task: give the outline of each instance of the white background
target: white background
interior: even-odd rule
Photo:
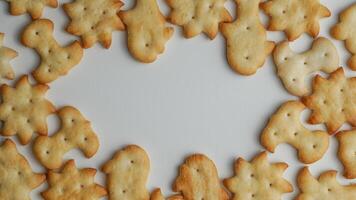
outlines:
[[[115,152],[130,143],[141,145],[147,152],[151,160],[151,172],[147,187],[151,190],[160,186],[166,195],[172,194],[171,185],[177,175],[179,166],[187,155],[198,152],[206,154],[215,162],[221,178],[230,177],[233,173],[232,169],[234,160],[239,156],[249,160],[263,149],[259,142],[259,136],[268,119],[285,100],[297,99],[287,93],[275,73],[275,68],[271,56],[256,75],[245,77],[234,73],[228,66],[225,56],[225,43],[220,33],[212,42],[204,34],[191,39],[184,39],[180,27],[174,26],[175,32],[171,40],[167,43],[165,51],[154,64],[141,64],[132,58],[126,49],[126,36],[124,32],[114,32],[112,47],[107,51],[99,45],[86,50],[82,62],[67,75],[50,84],[48,98],[59,108],[65,105],[76,106],[91,122],[100,139],[101,146],[97,154],[91,159],[86,159],[77,149],[65,155],[65,159],[75,158],[78,167],[91,167],[99,169]],[[19,56],[12,63],[18,77],[23,74],[31,72],[40,62],[34,50],[25,47],[20,44],[21,31],[31,20],[27,14],[17,17],[8,15],[8,3],[0,1],[0,32],[5,32],[5,45],[19,51]],[[296,173],[303,166],[297,159],[295,150],[286,145],[280,145],[275,154],[269,154],[270,161],[285,161],[290,165],[284,176],[295,185]],[[69,20],[60,6],[56,9],[46,8],[43,16],[55,22],[55,37],[63,46],[78,38],[63,31]],[[310,166],[312,173],[316,175],[325,170],[334,169],[342,171],[342,167],[336,156],[337,142],[333,136],[328,152],[322,160]],[[321,29],[320,36],[329,37],[329,28],[336,23],[339,12],[350,5],[355,1],[321,0],[331,10],[332,16],[320,21]],[[31,165],[37,173],[45,171],[31,155],[31,145],[19,146],[19,150],[31,161]],[[292,44],[293,49],[300,52],[309,49],[312,39],[305,34]],[[345,49],[342,42],[333,40],[339,51],[342,66],[346,66],[345,61],[349,58],[349,54]],[[268,38],[277,42],[285,39],[283,32],[268,32]],[[58,129],[58,120],[52,115],[49,120],[51,125],[50,135]],[[46,189],[48,185],[44,184],[32,193],[33,199],[41,199],[38,193]],[[235,6],[232,0],[226,5],[235,17]],[[168,7],[160,0],[159,5],[165,15],[169,12]],[[299,190],[295,187],[295,193],[284,195],[282,199],[293,199]],[[104,175],[99,171],[96,180],[104,185]],[[132,1],[126,0],[124,9],[132,8]],[[345,183],[351,183],[339,176],[339,180]],[[266,17],[261,13],[264,23],[268,22]],[[325,128],[322,126],[307,126],[311,128]],[[349,75],[356,74],[347,69]],[[60,1],[60,5],[68,1]],[[304,119],[309,113],[305,112]]]

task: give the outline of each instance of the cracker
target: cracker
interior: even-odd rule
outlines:
[[[352,54],[351,58],[348,61],[348,65],[352,70],[356,70],[356,34],[355,36],[356,29],[355,25],[356,11],[356,4],[353,4],[341,13],[339,18],[340,22],[331,28],[331,35],[336,39],[344,41],[346,49]]]
[[[76,109],[73,107],[67,106],[62,108],[57,112],[59,117],[61,121],[61,129],[52,136],[51,137],[45,136],[41,136],[37,137],[34,143],[33,148],[34,154],[41,164],[48,169],[56,169],[62,167],[63,158],[64,154],[73,149],[80,149],[84,154],[88,158],[92,157],[97,151],[99,147],[99,142],[98,138],[92,129],[90,122],[86,120],[82,114]]]
[[[238,158],[235,163],[234,170],[236,175],[228,179],[224,180],[224,184],[233,195],[232,200],[242,200],[246,199],[261,200],[280,200],[283,193],[288,193],[293,191],[292,185],[286,180],[282,177],[284,172],[288,166],[286,163],[269,163],[267,159],[267,152],[263,152],[258,155],[250,162],[245,161],[243,158]]]
[[[355,113],[356,107],[356,77],[346,78],[344,74],[343,68],[339,67],[335,72],[331,73],[328,79],[324,78],[319,75],[316,76],[313,81],[313,93],[309,96],[303,97],[302,100],[305,105],[312,110],[312,113],[308,120],[309,123],[314,124],[325,123],[330,134],[334,133],[341,127],[343,123],[347,122],[351,124],[352,126],[356,126],[356,117]]]
[[[343,131],[336,134],[337,139],[339,143],[338,152],[338,156],[340,160],[344,167],[344,176],[349,179],[353,179],[356,178],[356,131],[355,129],[353,130],[347,131]]]
[[[262,24],[259,17],[259,4],[262,0],[235,0],[237,7],[237,20],[231,23],[221,23],[220,29],[226,40],[227,59],[229,64],[234,71],[243,75],[253,75],[264,63],[266,58],[272,51],[274,47],[274,42],[268,41],[267,42],[265,29]]]
[[[273,31],[284,31],[288,39],[288,40],[292,41],[298,38],[304,33],[308,33],[310,36],[315,37],[319,34],[320,27],[319,24],[319,20],[326,17],[329,17],[331,14],[327,7],[323,6],[318,0],[270,0],[263,2],[260,6],[269,17],[270,19],[268,27],[268,30]]]
[[[325,38],[321,37],[313,41],[311,49],[300,54],[293,52],[289,46],[289,42],[285,41],[277,45],[273,53],[274,61],[276,65],[278,75],[287,91],[294,95],[299,96],[309,95],[311,89],[306,79],[309,75],[313,73],[318,71],[322,71],[326,73],[330,73],[336,70],[339,66],[339,57],[336,49],[332,42]]]
[[[180,166],[179,175],[176,179],[173,186],[173,191],[180,192],[185,200],[202,200],[200,199],[209,200],[225,200],[229,199],[227,192],[223,189],[219,179],[217,170],[213,161],[204,155],[200,154],[195,154],[190,156],[185,160],[184,164]]]
[[[30,14],[33,19],[39,19],[42,15],[44,7],[47,6],[54,8],[58,7],[58,3],[57,0],[4,0],[10,3],[10,12],[11,14],[16,16],[21,15],[26,13],[26,12]]]
[[[336,178],[337,172],[333,170],[327,171],[321,174],[318,179],[314,178],[309,171],[308,167],[305,167],[299,172],[297,182],[301,192],[302,193],[297,196],[296,200],[347,200],[356,199],[356,184],[348,185],[342,185],[338,182]]]
[[[0,105],[0,120],[4,123],[2,129],[1,134],[4,136],[10,136],[17,135],[21,144],[28,144],[32,137],[33,133],[37,133],[41,135],[47,135],[48,131],[46,119],[48,115],[55,112],[55,107],[44,97],[48,89],[48,86],[41,84],[31,85],[28,80],[28,76],[22,76],[13,88],[5,84],[1,86],[2,103]]]
[[[261,137],[261,143],[268,151],[273,152],[278,145],[282,143],[286,143],[292,145],[298,152],[298,157],[301,162],[308,164],[315,162],[323,157],[328,148],[329,144],[329,136],[327,132],[321,131],[311,131],[305,128],[300,121],[300,116],[302,111],[306,109],[302,103],[298,101],[288,101],[281,106],[276,113],[272,116],[267,125],[263,131]]]
[[[183,33],[186,38],[191,38],[201,33],[205,33],[210,39],[214,39],[218,32],[220,22],[231,22],[232,18],[228,11],[224,6],[227,0],[166,0],[167,4],[171,8],[171,12],[169,16],[169,19],[172,23],[183,27]]]
[[[12,79],[10,80],[14,79],[15,75],[10,63],[11,60],[18,56],[18,53],[15,51],[5,46],[3,46],[4,34],[2,33],[0,33],[0,76],[1,78]]]
[[[144,150],[138,146],[134,145],[130,145],[117,152],[112,159],[107,162],[103,167],[102,170],[107,176],[107,186],[109,193],[109,200],[147,200],[150,198],[150,194],[146,188],[146,184],[148,177],[150,166],[150,162],[148,156]]]
[[[160,189],[155,189],[152,193],[150,199],[151,200],[184,200],[184,198],[180,195],[174,195],[167,198],[165,198],[162,194]]]
[[[66,75],[73,67],[79,63],[83,55],[83,50],[78,41],[76,41],[69,45],[65,47],[61,47],[53,37],[53,24],[50,20],[46,19],[39,19],[29,24],[25,29],[22,35],[22,43],[27,47],[35,49],[41,58],[41,63],[33,73],[34,78],[40,83],[47,83],[51,82],[55,80],[61,76]]]
[[[73,2],[62,5],[65,11],[71,20],[70,24],[67,26],[66,30],[70,33],[81,37],[83,47],[88,48],[92,47],[96,42],[100,42],[105,48],[109,48],[111,46],[112,38],[112,32],[118,30],[124,30],[124,25],[119,17],[117,13],[118,13],[123,4],[120,0],[74,0]]]
[[[150,63],[156,60],[159,54],[163,53],[165,47],[165,43],[170,39],[173,34],[174,29],[165,25],[166,21],[164,16],[162,15],[156,2],[156,0],[136,0],[136,4],[134,8],[127,11],[123,11],[119,12],[119,15],[126,27],[127,31],[127,43],[129,51],[135,59],[141,62],[146,63]]]
[[[0,196],[2,200],[29,200],[31,191],[39,186],[45,181],[46,177],[44,174],[34,173],[25,157],[18,152],[15,143],[8,139],[7,139],[0,145]]]
[[[42,197],[46,200],[76,200],[87,199],[94,200],[99,199],[107,195],[107,192],[105,188],[95,183],[94,181],[97,170],[92,168],[77,169],[74,160],[69,160],[64,166],[60,172],[49,171],[47,178],[49,188],[45,191],[41,193]]]

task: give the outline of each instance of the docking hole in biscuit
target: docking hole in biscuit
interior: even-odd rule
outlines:
[[[68,106],[62,108],[57,112],[59,117],[61,121],[61,126],[60,130],[51,136],[40,136],[35,139],[33,146],[33,151],[36,157],[42,165],[49,169],[57,169],[61,167],[63,160],[63,156],[69,151],[73,149],[80,149],[84,154],[88,158],[94,156],[97,151],[99,147],[99,142],[98,138],[92,129],[89,121],[87,121],[79,111],[73,107]]]
[[[4,33],[0,33],[0,78],[13,79],[15,78],[15,75],[10,63],[11,60],[18,56],[18,53],[15,51],[5,46],[3,46],[4,37]]]

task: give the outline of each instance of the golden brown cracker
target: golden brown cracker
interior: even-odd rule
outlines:
[[[184,198],[180,195],[174,195],[167,198],[165,198],[161,192],[161,190],[159,189],[155,189],[151,194],[150,200],[184,200]]]
[[[0,77],[3,78],[10,79],[14,79],[15,75],[10,63],[11,60],[18,56],[18,53],[15,51],[3,45],[4,35],[3,33],[0,33]]]
[[[238,73],[244,75],[252,75],[263,65],[267,57],[272,51],[274,47],[274,42],[267,41],[265,29],[262,24],[259,17],[259,5],[262,0],[235,0],[237,7],[237,20],[231,23],[221,23],[220,29],[226,40],[226,49],[228,62],[231,68]]]
[[[284,172],[288,166],[286,163],[269,163],[267,159],[267,152],[263,152],[259,154],[250,162],[247,161],[242,158],[237,159],[234,166],[235,176],[228,179],[224,180],[224,184],[233,195],[232,200],[243,200],[247,199],[260,200],[280,200],[282,195],[282,194],[292,192],[293,188],[291,184],[286,180],[282,177]]]
[[[297,197],[296,200],[347,200],[356,199],[356,184],[344,185],[339,184],[336,179],[337,172],[332,170],[324,172],[320,175],[318,179],[314,178],[309,171],[307,166],[305,167],[299,172],[297,182],[301,192]]]
[[[313,111],[309,118],[308,123],[314,124],[325,123],[330,134],[334,133],[341,127],[343,123],[347,122],[351,124],[352,126],[356,126],[356,117],[355,113],[356,107],[356,77],[346,78],[344,74],[343,68],[339,67],[335,72],[331,73],[328,79],[324,78],[319,75],[316,76],[313,81],[313,91],[311,95],[302,98],[303,103]]]
[[[344,176],[349,179],[353,179],[356,178],[356,131],[355,129],[348,131],[342,131],[336,134],[339,143],[338,152],[338,156],[340,160],[344,167]]]
[[[161,13],[157,4],[156,0],[136,0],[136,5],[130,10],[126,11],[122,11],[118,14],[126,26],[127,34],[127,42],[128,48],[133,57],[140,61],[144,63],[149,63],[154,62],[159,54],[163,53],[165,48],[165,44],[171,37],[173,33],[173,28],[165,26],[166,22],[165,17]]]
[[[95,183],[94,181],[97,170],[92,168],[77,169],[74,160],[69,160],[64,166],[62,170],[59,172],[50,171],[47,177],[49,186],[47,190],[41,193],[42,197],[46,200],[93,200],[97,200],[107,195],[107,192],[105,188]]]
[[[58,4],[57,0],[5,0],[10,3],[10,13],[15,16],[24,14],[25,13],[29,13],[33,19],[39,19],[42,15],[43,10],[45,6],[49,6],[50,7],[55,8],[59,5]]]
[[[185,200],[202,200],[200,199],[209,200],[225,200],[229,199],[227,192],[223,189],[219,179],[217,170],[214,163],[209,158],[202,154],[193,154],[186,159],[183,165],[180,166],[179,175],[176,179],[173,186],[173,191],[180,192]]]
[[[268,27],[268,30],[273,31],[284,31],[289,41],[293,41],[302,35],[302,33],[308,33],[311,37],[316,37],[319,33],[320,26],[319,25],[319,20],[326,17],[329,17],[331,14],[327,7],[323,6],[318,0],[269,0],[262,3],[261,7],[270,19]]]
[[[71,20],[71,21],[67,27],[66,30],[70,33],[81,37],[82,45],[85,48],[89,48],[93,46],[96,42],[100,42],[105,48],[109,48],[111,46],[112,36],[112,32],[119,30],[124,30],[124,25],[118,15],[118,13],[123,4],[120,0],[75,0],[70,3],[64,4],[63,7],[65,11]]]
[[[50,20],[46,19],[39,19],[29,24],[25,29],[22,35],[22,43],[27,47],[35,49],[38,54],[39,54],[41,59],[41,63],[33,73],[34,78],[40,83],[47,83],[51,82],[55,80],[61,76],[65,75],[75,66],[79,63],[83,55],[83,50],[78,41],[76,41],[69,45],[65,47],[61,47],[53,37],[53,24]]]
[[[326,73],[330,73],[336,70],[339,66],[339,58],[338,53],[335,47],[331,41],[326,38],[320,37],[313,41],[311,49],[302,53],[296,53],[292,51],[289,45],[289,42],[287,41],[282,42],[276,46],[273,53],[274,61],[276,65],[278,75],[287,91],[292,94],[298,96],[309,95],[311,88],[306,80],[307,76],[318,71],[322,71]]]
[[[25,157],[18,152],[15,143],[8,139],[7,139],[0,145],[0,200],[30,200],[30,192],[39,186],[45,181],[46,177],[44,174],[34,173]]]
[[[107,162],[103,167],[102,170],[107,176],[107,186],[110,200],[147,200],[150,198],[150,194],[146,188],[146,184],[150,168],[150,164],[149,157],[143,149],[138,146],[134,145],[130,145],[117,152],[112,159]]]
[[[67,106],[62,108],[57,112],[59,117],[61,121],[61,126],[60,130],[50,137],[46,136],[41,136],[37,137],[34,143],[33,148],[34,154],[42,165],[49,169],[56,169],[62,167],[63,158],[64,154],[73,149],[79,149],[83,152],[85,156],[89,158],[93,156],[97,151],[99,147],[99,142],[98,138],[93,130],[92,130],[90,122],[84,118],[80,111],[73,107]]]
[[[224,6],[227,0],[165,0],[171,9],[171,12],[169,16],[169,19],[172,23],[183,27],[183,33],[186,38],[191,38],[201,33],[205,33],[210,39],[214,39],[218,33],[219,27],[220,22],[228,22],[232,21],[232,18],[228,11]]]
[[[356,28],[355,24],[356,14],[356,4],[353,4],[341,13],[339,18],[340,22],[331,28],[331,35],[336,39],[344,41],[346,49],[352,54],[352,56],[348,61],[348,65],[352,70],[356,70],[356,34],[355,36]]]
[[[48,131],[46,117],[55,111],[54,106],[44,97],[48,89],[48,86],[41,84],[31,85],[28,80],[28,76],[23,76],[16,84],[14,88],[11,87],[5,84],[1,86],[2,103],[0,105],[0,119],[4,124],[2,128],[1,135],[6,136],[10,136],[17,135],[22,145],[23,144],[28,144],[32,137],[33,133],[37,133],[41,135],[47,135]]]

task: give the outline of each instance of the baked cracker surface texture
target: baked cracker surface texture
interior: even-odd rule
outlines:
[[[32,137],[33,133],[37,133],[40,135],[47,135],[48,131],[47,122],[47,117],[51,114],[55,112],[55,108],[51,102],[46,99],[45,95],[48,89],[47,85],[40,84],[32,85],[29,83],[28,76],[22,76],[13,88],[5,84],[1,85],[0,92],[2,97],[2,101],[0,105],[0,119],[3,123],[3,126],[1,130],[1,135],[6,136],[10,136],[17,135],[21,144],[28,144]]]
[[[0,146],[0,200],[31,200],[30,195],[31,191],[38,187],[45,181],[46,177],[44,174],[34,173],[25,157],[20,154],[17,150],[15,143],[8,139],[6,139]]]
[[[120,30],[124,30],[124,25],[118,15],[118,13],[123,4],[120,0],[75,0],[70,3],[64,4],[63,7],[66,13],[71,20],[69,24],[66,29],[70,33],[81,37],[82,45],[85,48],[90,48],[97,42],[101,43],[104,48],[110,48],[112,41],[112,32]]]
[[[339,23],[332,27],[331,31],[331,35],[336,39],[344,41],[346,49],[352,54],[351,58],[348,61],[348,65],[352,70],[356,70],[356,25],[355,27],[356,19],[356,4],[353,4],[342,12],[339,17]]]
[[[255,74],[258,69],[264,65],[267,56],[272,52],[275,45],[274,42],[267,41],[266,31],[261,22],[259,16],[259,5],[262,0],[235,0],[237,7],[237,18],[234,22],[228,23],[223,23],[220,25],[220,29],[226,41],[226,48],[227,60],[231,68],[238,73],[244,75],[250,75]]]
[[[29,13],[33,19],[39,19],[42,15],[45,6],[48,6],[54,8],[58,7],[58,3],[57,0],[4,0],[10,3],[10,13],[15,16],[20,15],[27,13]]]
[[[303,163],[308,164],[315,162],[322,158],[328,148],[329,144],[329,137],[328,133],[321,130],[311,131],[304,127],[300,120],[302,111],[304,111],[306,108],[304,104],[298,101],[289,101],[284,103],[270,119],[267,125],[264,129],[261,136],[261,143],[269,152],[274,152],[277,146],[282,143],[286,143],[292,145],[298,152],[298,156],[299,160]]]
[[[242,158],[238,158],[235,163],[234,169],[235,175],[232,177],[224,180],[224,184],[233,195],[232,200],[244,200],[248,199],[259,200],[280,200],[284,193],[289,193],[293,191],[293,187],[288,181],[283,178],[283,172],[287,169],[288,165],[285,163],[269,163],[267,159],[267,152],[263,152],[259,154],[249,162]]]
[[[326,17],[330,17],[331,13],[328,8],[321,4],[320,4],[319,0],[269,0],[262,3],[261,6],[262,10],[268,15],[270,19],[268,27],[268,30],[273,31],[284,31],[288,39],[288,40],[292,41],[298,38],[304,33],[308,33],[310,36],[315,37],[319,34],[320,27],[319,20]]]
[[[18,54],[18,53],[12,49],[9,48],[3,45],[4,37],[4,33],[0,33],[0,78],[11,79],[11,80],[15,78],[15,74],[10,64],[10,61],[19,55]]]
[[[338,156],[340,160],[344,167],[344,176],[349,179],[355,179],[356,177],[356,130],[354,129],[352,130],[339,132],[336,136],[339,144],[338,149]]]
[[[165,0],[171,9],[169,17],[169,21],[177,25],[182,26],[184,35],[187,38],[191,38],[201,33],[206,34],[210,39],[214,39],[219,31],[219,24],[222,22],[228,22],[232,21],[232,18],[228,11],[224,6],[227,0]]]
[[[167,27],[165,18],[160,11],[158,6],[156,0],[136,0],[135,6],[131,9],[127,11],[123,11],[119,12],[119,15],[125,25],[127,33],[127,43],[129,51],[134,58],[141,62],[146,63],[150,63],[154,62],[157,58],[159,54],[163,53],[165,49],[165,44],[172,36],[174,31],[172,27]]]

